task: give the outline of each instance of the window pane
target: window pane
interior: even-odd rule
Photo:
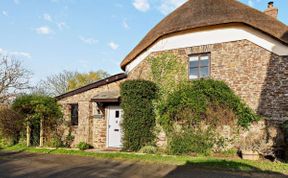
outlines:
[[[199,57],[197,56],[191,56],[189,59],[189,61],[198,61],[199,59]]]
[[[194,68],[199,66],[199,61],[190,61],[190,68]]]
[[[207,59],[203,60],[201,60],[200,63],[200,67],[208,67],[209,65],[209,60]]]
[[[200,69],[200,77],[205,77],[209,76],[209,68],[207,67],[203,67],[201,68]]]
[[[74,125],[78,125],[78,105],[77,104],[73,104],[72,106],[71,104],[71,124]]]
[[[209,56],[208,55],[204,55],[200,57],[200,60],[209,60]]]
[[[115,118],[119,118],[120,114],[119,110],[118,112],[117,110],[115,113]]]
[[[198,68],[190,68],[189,78],[192,79],[197,79],[198,77]]]

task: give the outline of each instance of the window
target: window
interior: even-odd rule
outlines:
[[[71,123],[73,126],[77,126],[78,124],[78,104],[72,104],[71,107]]]
[[[119,118],[120,114],[119,110],[118,112],[117,110],[115,113],[115,118]]]
[[[210,75],[210,54],[206,54],[208,53],[204,54],[192,55],[189,57],[189,79],[195,79],[207,77]]]

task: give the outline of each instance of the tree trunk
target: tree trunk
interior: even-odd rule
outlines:
[[[44,120],[42,117],[40,120],[40,145],[38,146],[43,147],[44,143],[44,131],[43,124]]]
[[[30,124],[28,121],[26,128],[26,143],[27,147],[30,147],[31,145],[31,129]]]

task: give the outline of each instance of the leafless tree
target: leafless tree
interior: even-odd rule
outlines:
[[[35,93],[42,94],[50,96],[57,96],[67,92],[68,90],[68,81],[69,81],[75,77],[77,73],[76,72],[64,71],[58,74],[52,75],[48,77],[44,80],[41,80],[38,85],[34,88],[32,92]]]
[[[53,97],[58,96],[67,92],[75,89],[89,84],[107,77],[110,76],[108,73],[102,70],[98,70],[94,72],[83,73],[67,71],[64,71],[58,74],[55,74],[48,77],[44,80],[40,81],[37,86],[33,88],[32,93],[47,95]]]
[[[5,103],[7,102],[21,92],[27,89],[29,89],[29,81],[31,76],[31,72],[25,69],[22,64],[21,61],[15,59],[8,56],[0,56],[0,103]]]

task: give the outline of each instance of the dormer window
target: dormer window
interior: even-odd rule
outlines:
[[[208,53],[204,53],[206,54],[202,54],[190,55],[189,58],[189,78],[190,80],[202,78],[209,77],[210,75],[210,54]]]

